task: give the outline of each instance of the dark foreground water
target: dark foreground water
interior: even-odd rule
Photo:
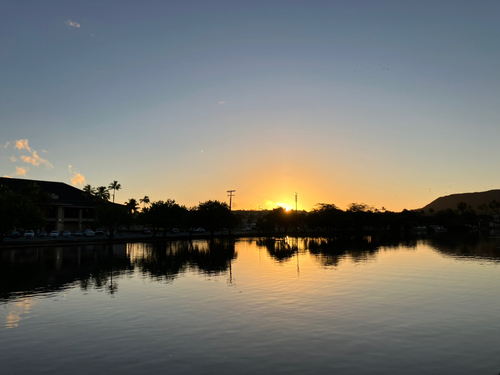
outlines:
[[[440,240],[385,244],[369,240],[353,243],[342,243],[324,240],[300,238],[280,240],[240,240],[236,242],[172,242],[161,245],[141,244],[115,245],[111,247],[65,247],[6,250],[0,253],[0,374],[384,374],[465,374],[498,374],[500,370],[500,242],[494,240],[469,242]]]

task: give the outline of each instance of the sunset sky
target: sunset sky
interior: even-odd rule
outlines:
[[[1,1],[0,6],[0,176],[60,181],[82,188],[85,183],[96,187],[117,180],[123,187],[115,196],[118,203],[148,195],[151,200],[172,199],[189,207],[209,199],[227,200],[226,191],[234,188],[233,209],[275,208],[278,203],[292,207],[297,191],[299,209],[312,209],[316,203],[333,203],[343,209],[352,201],[396,211],[418,208],[443,195],[500,188],[500,1],[491,1],[292,1],[104,1]]]

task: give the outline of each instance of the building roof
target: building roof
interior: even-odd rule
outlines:
[[[84,196],[82,190],[61,182],[58,182],[35,180],[11,178],[0,177],[0,186],[4,186],[15,192],[24,187],[30,184],[35,184],[40,187],[42,191],[48,193],[53,199],[53,204],[60,205],[87,206],[94,206],[95,202],[90,198]]]

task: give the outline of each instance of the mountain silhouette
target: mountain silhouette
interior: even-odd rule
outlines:
[[[451,209],[455,210],[460,202],[464,202],[474,210],[478,211],[478,207],[483,204],[487,205],[489,203],[494,200],[500,201],[500,189],[496,189],[483,192],[464,193],[447,195],[436,199],[422,208],[427,214],[431,209],[435,212],[442,210]]]

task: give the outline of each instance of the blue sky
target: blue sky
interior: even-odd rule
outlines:
[[[208,199],[226,200],[226,190],[235,189],[234,205],[238,208],[273,208],[276,204],[293,205],[295,191],[299,196],[299,208],[310,209],[317,203],[333,203],[343,208],[351,201],[396,210],[421,207],[441,195],[498,188],[500,184],[496,163],[500,130],[499,121],[500,3],[496,1],[251,1],[173,1],[3,1],[0,5],[0,145],[0,174],[13,177],[61,181],[81,187],[83,182],[99,187],[117,179],[122,185],[117,202],[149,195],[152,200],[171,198],[189,206]]]

